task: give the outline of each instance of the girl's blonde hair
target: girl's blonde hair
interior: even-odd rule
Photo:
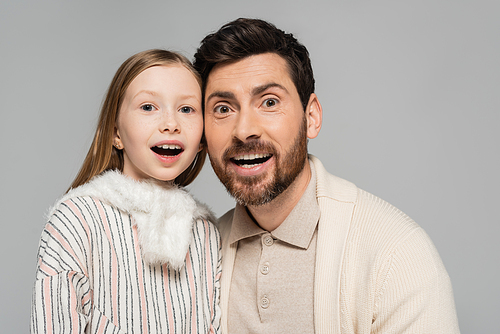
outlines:
[[[192,72],[201,87],[201,80],[199,75],[186,57],[174,52],[158,49],[152,49],[135,54],[126,60],[117,71],[110,85],[104,101],[102,107],[93,141],[81,168],[70,188],[75,188],[88,182],[93,177],[105,171],[115,169],[123,171],[123,151],[116,149],[113,145],[115,127],[122,102],[126,91],[131,82],[142,72],[150,67],[157,66],[181,65]],[[200,172],[206,157],[206,147],[205,136],[202,135],[202,149],[187,169],[174,179],[174,183],[183,186],[190,184]]]

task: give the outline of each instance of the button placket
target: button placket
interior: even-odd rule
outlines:
[[[261,265],[260,270],[260,271],[263,275],[267,275],[269,272],[270,271],[269,262],[265,262],[265,263]]]
[[[268,236],[264,238],[264,245],[268,246],[272,246],[274,243],[274,241],[272,237],[270,236]]]
[[[273,287],[272,280],[270,273],[271,268],[269,260],[271,254],[275,251],[273,247],[275,241],[270,233],[267,232],[261,235],[261,255],[257,270],[257,306],[259,311],[259,315],[262,322],[270,321],[270,307],[272,291]]]
[[[269,307],[270,303],[270,302],[269,298],[265,295],[261,298],[260,305],[263,309],[267,309]]]
[[[273,245],[274,244],[274,240],[272,236],[268,233],[267,233],[263,235],[262,240],[262,241],[264,245],[269,247]]]

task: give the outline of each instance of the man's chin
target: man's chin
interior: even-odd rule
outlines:
[[[259,193],[249,191],[247,192],[239,191],[231,193],[231,194],[236,201],[241,205],[246,206],[261,206],[266,204],[272,201],[276,196],[271,196],[267,192]]]
[[[260,177],[242,177],[240,176],[228,179],[224,184],[230,194],[239,204],[247,206],[256,206],[263,205],[270,202],[275,197],[270,190],[272,188],[273,180],[264,180],[267,178],[263,175]]]

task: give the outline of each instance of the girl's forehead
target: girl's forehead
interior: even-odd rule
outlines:
[[[200,87],[199,82],[193,72],[181,64],[174,64],[170,65],[160,65],[147,68],[141,72],[133,79],[128,88],[133,89],[142,86],[156,87],[159,89],[165,88],[174,89],[178,87],[183,87],[184,89],[192,87]]]

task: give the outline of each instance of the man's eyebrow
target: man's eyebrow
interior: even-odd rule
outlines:
[[[211,99],[217,97],[217,98],[230,99],[234,99],[235,97],[235,96],[232,92],[224,91],[216,91],[212,93],[206,98],[206,102],[207,102]]]
[[[284,90],[286,92],[288,92],[286,88],[283,86],[277,83],[272,82],[266,84],[255,87],[252,90],[252,95],[258,95],[266,91],[267,89],[276,87],[277,88]],[[231,92],[227,91],[216,91],[212,93],[206,98],[207,103],[210,99],[211,99],[216,97],[226,99],[235,99],[235,95]]]
[[[270,88],[275,88],[273,87],[279,88],[285,91],[286,92],[288,92],[286,88],[283,86],[277,83],[272,82],[259,86],[258,86],[252,89],[252,95],[258,95],[264,92]]]

